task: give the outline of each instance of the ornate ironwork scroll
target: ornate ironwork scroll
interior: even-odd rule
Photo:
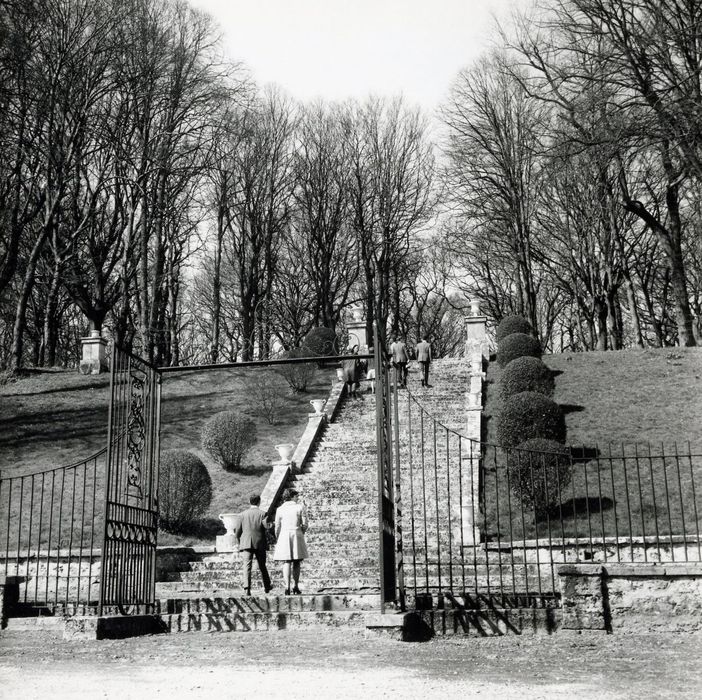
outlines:
[[[112,355],[105,512],[99,615],[106,606],[114,606],[123,613],[150,612],[155,604],[155,562],[158,521],[157,498],[160,408],[160,376],[158,370],[146,362],[114,346]]]

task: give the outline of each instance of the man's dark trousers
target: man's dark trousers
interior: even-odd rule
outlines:
[[[265,592],[271,588],[271,583],[266,564],[266,553],[267,547],[266,532],[267,522],[265,514],[259,507],[253,505],[242,513],[236,530],[236,534],[239,540],[239,549],[242,556],[244,565],[243,576],[243,584],[247,594],[250,590],[252,560],[255,555],[260,570]]]
[[[266,564],[266,550],[256,549],[246,549],[241,551],[241,555],[243,559],[243,570],[244,588],[250,591],[251,584],[252,562],[255,557],[259,567],[264,588],[266,590],[271,588],[271,581]]]

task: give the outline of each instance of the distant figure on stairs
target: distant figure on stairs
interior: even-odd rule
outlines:
[[[243,572],[243,584],[245,595],[250,595],[251,581],[252,560],[255,556],[260,570],[265,593],[269,592],[272,587],[266,564],[266,553],[267,549],[266,530],[269,526],[264,512],[259,508],[260,502],[260,495],[254,494],[250,496],[250,508],[241,514],[236,530],[236,535],[239,541],[239,550],[242,554],[244,563]]]
[[[347,393],[349,397],[357,397],[357,392],[359,377],[359,360],[356,358],[351,358],[343,361],[342,366],[344,381],[347,387]],[[349,352],[355,356],[358,352],[358,347],[356,344]]]
[[[396,368],[399,376],[400,386],[406,388],[408,369],[408,361],[409,359],[405,343],[396,335],[393,342],[390,347],[391,358],[393,366]]]
[[[416,357],[422,372],[422,376],[421,387],[429,387],[429,369],[432,357],[431,346],[425,334],[422,339],[423,340],[416,345]]]
[[[273,556],[274,560],[283,562],[283,577],[286,588],[285,595],[291,595],[291,574],[294,585],[292,589],[292,594],[300,595],[299,582],[301,561],[309,556],[304,535],[308,526],[307,515],[303,504],[299,504],[296,500],[298,493],[295,489],[289,488],[283,494],[283,502],[276,511],[275,524],[276,543]]]

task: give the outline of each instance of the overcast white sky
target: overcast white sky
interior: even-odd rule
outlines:
[[[410,100],[431,111],[442,101],[451,82],[459,70],[473,61],[495,38],[493,16],[508,18],[514,6],[526,6],[528,0],[190,0],[191,4],[212,14],[220,25],[226,50],[231,58],[244,61],[251,69],[254,79],[261,84],[272,82],[279,84],[294,97],[305,101],[319,97],[336,100],[352,97],[363,98],[369,94],[395,95],[401,92]]]

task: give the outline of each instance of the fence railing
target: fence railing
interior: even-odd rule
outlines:
[[[486,542],[503,540],[518,541],[524,548],[546,546],[555,554],[559,549],[561,561],[573,557],[594,561],[655,562],[702,561],[700,485],[702,481],[702,450],[698,455],[690,446],[637,444],[567,448],[565,454],[516,450],[506,451],[491,445],[481,445],[485,485],[481,491]]]
[[[400,448],[405,580],[409,595],[443,592],[468,596],[477,604],[486,595],[528,601],[558,599],[557,564],[567,562],[702,562],[702,450],[694,450],[689,446],[616,445],[565,448],[562,452],[542,452],[519,449],[505,450],[494,445],[474,441],[438,422],[410,393],[399,415],[403,425]]]
[[[75,464],[23,475],[0,478],[0,581],[8,578],[18,584],[20,604],[51,609],[61,603],[77,602],[96,603],[99,594],[100,550],[103,527],[102,498],[104,483],[106,448]]]

